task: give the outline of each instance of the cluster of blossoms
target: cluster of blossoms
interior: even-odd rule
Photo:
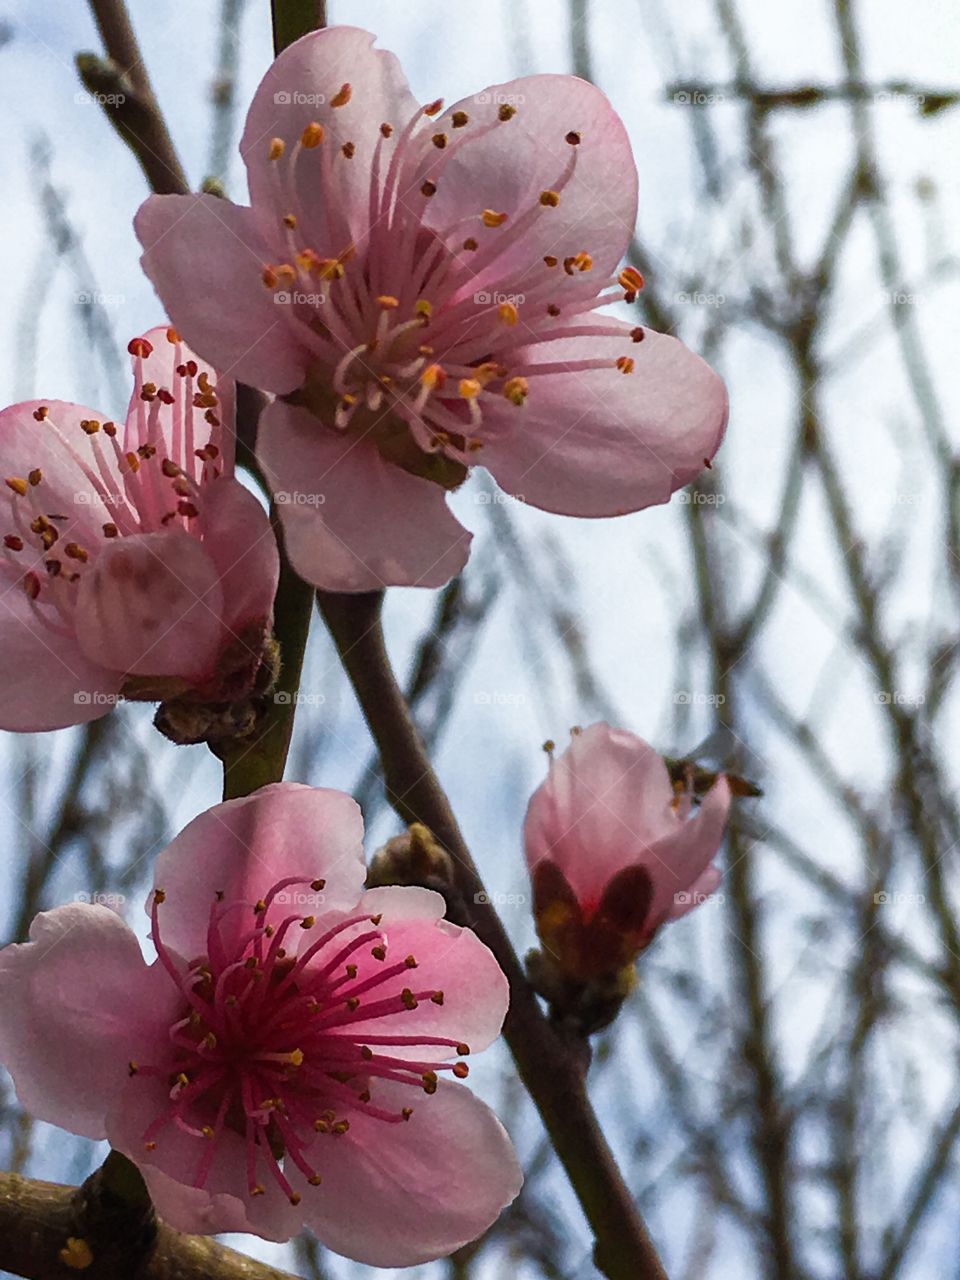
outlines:
[[[0,445],[7,498],[0,600],[0,659],[19,675],[0,692],[0,727],[21,731],[59,728],[103,715],[119,697],[162,701],[161,725],[196,723],[210,742],[218,707],[226,721],[273,677],[272,613],[280,563],[266,510],[234,476],[234,378],[272,395],[258,425],[257,456],[274,496],[293,568],[326,590],[365,591],[391,584],[441,585],[465,565],[470,541],[445,499],[481,463],[506,491],[548,511],[595,518],[662,503],[710,462],[726,428],[727,398],[719,377],[675,339],[597,312],[644,287],[638,270],[620,265],[634,227],[638,184],[625,129],[600,91],[570,76],[537,76],[498,86],[451,106],[416,103],[395,60],[365,32],[343,26],[309,35],[282,53],[256,92],[242,140],[252,204],[246,209],[211,196],[151,197],[137,215],[144,265],[176,328],[158,328],[130,342],[135,386],[124,424],[64,401],[27,402],[0,411]],[[0,952],[0,1057],[33,1115],[112,1146],[138,1164],[161,1217],[184,1232],[248,1231],[282,1242],[309,1225],[329,1247],[369,1265],[408,1266],[445,1255],[483,1232],[520,1189],[518,1160],[496,1116],[463,1086],[469,1055],[497,1038],[508,1006],[507,982],[494,957],[473,933],[443,920],[444,898],[419,887],[364,888],[362,824],[355,802],[341,793],[281,782],[202,813],[159,856],[148,908],[155,961],[146,962],[134,932],[106,906],[77,904],[40,914],[26,943]],[[625,732],[598,725],[578,734],[530,802],[525,831],[539,937],[559,973],[579,984],[617,977],[666,921],[690,909],[720,878],[713,865],[729,807],[729,785],[719,779],[696,814],[652,748]]]

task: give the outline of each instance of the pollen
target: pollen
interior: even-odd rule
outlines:
[[[275,161],[279,159],[283,156],[285,149],[285,144],[282,139],[275,137],[270,141],[268,151],[268,160]]]
[[[508,380],[503,386],[503,395],[512,403],[521,408],[524,404],[529,392],[529,385],[525,378],[517,376]]]
[[[330,105],[334,108],[341,108],[349,103],[352,97],[352,87],[350,83],[344,83],[336,94],[331,98]]]
[[[489,228],[496,228],[500,226],[507,220],[508,214],[505,212],[498,212],[488,208],[482,211],[482,220],[485,226]]]
[[[324,141],[325,133],[323,126],[314,121],[307,124],[302,133],[300,141],[302,146],[307,149],[314,149]]]
[[[515,326],[519,320],[519,313],[517,308],[512,302],[501,302],[498,307],[498,314],[501,321],[509,327]]]
[[[466,400],[473,400],[481,394],[482,386],[479,380],[471,378],[465,378],[460,380],[458,387],[459,395]]]

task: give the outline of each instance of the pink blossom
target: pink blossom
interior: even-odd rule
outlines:
[[[730,804],[730,787],[722,775],[707,793],[696,815],[690,818],[691,795],[675,791],[665,763],[652,747],[631,733],[599,723],[574,733],[568,749],[551,761],[548,777],[531,798],[525,822],[526,857],[531,871],[538,930],[549,955],[570,975],[583,980],[616,973],[646,947],[662,924],[686,914],[718,886],[722,875],[712,863],[722,839]]]
[[[125,423],[119,426],[98,411],[60,401],[27,401],[0,411],[0,469],[8,501],[3,542],[0,605],[0,659],[10,676],[0,693],[0,727],[16,730],[49,730],[97,718],[123,696],[153,699],[183,695],[215,701],[245,694],[258,667],[271,620],[279,567],[275,540],[262,505],[234,477],[234,385],[190,352],[174,331],[157,328],[130,343],[135,384]]]
[[[157,960],[147,965],[134,934],[115,912],[96,905],[68,905],[36,917],[29,942],[0,952],[0,1058],[14,1078],[20,1100],[34,1115],[90,1138],[104,1138],[139,1165],[161,1218],[185,1232],[247,1231],[281,1242],[308,1225],[327,1246],[356,1260],[380,1266],[406,1266],[443,1255],[481,1233],[516,1195],[522,1180],[512,1147],[497,1118],[459,1080],[468,1075],[464,1056],[496,1039],[508,1005],[508,985],[492,954],[471,932],[446,922],[442,896],[416,887],[363,890],[362,820],[354,800],[339,792],[282,782],[214,808],[195,819],[158,858],[154,891],[148,903]]]
[[[421,106],[412,96],[395,56],[372,48],[374,36],[353,27],[336,27],[306,36],[281,54],[256,91],[241,144],[252,203],[247,209],[210,196],[151,196],[135,219],[146,269],[175,322],[207,357],[278,397],[261,416],[257,454],[278,497],[292,563],[305,578],[329,590],[369,590],[389,583],[439,586],[465,564],[470,537],[449,512],[444,497],[480,462],[506,491],[548,511],[587,517],[618,515],[661,502],[694,478],[720,445],[728,411],[724,385],[708,366],[672,338],[598,312],[598,308],[635,295],[644,283],[637,270],[619,267],[636,225],[637,175],[625,128],[602,92],[573,76],[538,75],[495,86],[445,109],[440,101]]]

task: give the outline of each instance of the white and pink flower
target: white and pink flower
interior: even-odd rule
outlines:
[[[106,1138],[139,1166],[161,1218],[186,1233],[244,1231],[283,1241],[308,1226],[333,1250],[375,1266],[407,1266],[446,1254],[484,1231],[517,1193],[523,1177],[500,1121],[459,1081],[468,1074],[464,1057],[496,1039],[508,1005],[507,982],[492,954],[471,932],[445,922],[443,897],[427,889],[394,887],[363,891],[362,821],[356,803],[343,793],[282,782],[215,807],[191,823],[157,859],[154,891],[148,903],[157,960],[147,965],[133,931],[107,907],[75,904],[38,915],[29,942],[0,951],[0,1060],[12,1073],[21,1103],[34,1115],[89,1138]]]
[[[0,565],[0,660],[10,676],[0,693],[0,728],[45,731],[105,715],[120,696],[154,699],[181,696],[218,701],[241,696],[252,686],[270,629],[279,568],[276,542],[263,506],[234,478],[234,383],[194,355],[174,330],[159,328],[130,342],[135,384],[125,422],[118,425],[96,410],[60,401],[27,401],[0,411],[0,467],[6,498]]]
[[[604,94],[571,76],[541,75],[501,84],[448,107],[414,100],[395,56],[375,49],[369,32],[336,26],[304,37],[281,54],[255,93],[242,139],[252,207],[240,207],[208,195],[150,197],[136,218],[146,269],[175,323],[206,358],[277,397],[260,418],[259,461],[279,499],[291,563],[310,582],[333,590],[370,590],[388,584],[441,585],[464,565],[471,540],[444,502],[476,463],[485,466],[505,490],[544,510],[585,517],[618,515],[665,501],[708,463],[722,440],[728,404],[720,377],[675,339],[600,313],[597,308],[635,294],[644,284],[637,270],[619,267],[634,232],[638,180],[626,131]]]
[[[530,799],[524,830],[526,855],[531,875],[538,932],[549,956],[572,978],[583,981],[612,976],[632,962],[665,922],[684,916],[716,889],[722,876],[713,862],[724,835],[732,792],[724,775],[718,778],[692,817],[692,793],[675,788],[664,760],[651,746],[631,733],[600,723],[574,732],[568,749],[551,761],[548,777]]]

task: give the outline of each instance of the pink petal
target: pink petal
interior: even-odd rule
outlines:
[[[193,820],[157,858],[154,884],[165,892],[161,929],[164,943],[187,959],[206,953],[210,908],[219,892],[227,902],[257,903],[281,880],[290,877],[327,882],[309,911],[317,916],[352,909],[359,898],[365,875],[362,840],[363,826],[358,805],[345,793],[293,783],[276,783],[262,788],[250,796],[216,805]],[[223,931],[228,947],[252,927],[252,909],[249,915],[234,911],[224,919]],[[265,922],[275,926],[290,914],[307,914],[280,898],[271,905]]]
[[[717,889],[722,881],[722,872],[715,866],[711,865],[706,869],[686,892],[678,892],[675,896],[667,917],[670,920],[676,920],[688,914],[702,903],[703,898],[713,894]]]
[[[83,576],[78,588],[75,622],[80,648],[92,661],[98,659],[114,668],[131,674],[201,678],[213,669],[220,649],[223,594],[213,562],[199,542],[181,529],[108,540]]]
[[[197,464],[195,450],[201,449],[213,439],[220,451],[217,464],[229,476],[234,470],[235,384],[231,377],[221,374],[182,342],[171,342],[168,337],[169,326],[158,326],[143,334],[153,351],[140,362],[141,381],[169,391],[180,403],[159,405],[158,422],[167,457],[176,462],[192,477],[196,472]],[[124,450],[134,450],[148,440],[145,430],[148,406],[139,395],[136,384],[128,407]],[[206,420],[203,410],[192,405],[191,401],[203,374],[216,392],[218,403],[216,413],[220,425],[216,429]],[[197,374],[189,379],[177,375],[176,367],[192,360],[197,364]],[[190,420],[193,428],[188,432],[177,425]],[[131,355],[131,363],[136,374],[138,359]]]
[[[252,1196],[247,1192],[245,1140],[228,1127],[220,1131],[211,1168],[202,1188],[192,1185],[210,1140],[190,1134],[171,1124],[160,1131],[154,1150],[146,1151],[143,1136],[149,1125],[169,1107],[169,1087],[164,1080],[139,1074],[125,1080],[122,1092],[107,1118],[107,1134],[113,1147],[130,1157],[140,1168],[160,1218],[177,1230],[188,1233],[252,1232],[268,1240],[285,1241],[302,1229],[304,1212],[292,1206],[275,1181],[267,1178],[261,1166],[258,1171],[265,1194]]]
[[[115,912],[103,906],[75,904],[37,915],[32,924],[29,943],[9,946],[0,953],[0,1059],[13,1076],[21,1104],[36,1117],[95,1140],[105,1136],[105,1115],[127,1079],[129,1060],[144,1057],[174,1017],[175,989],[164,974],[146,967],[135,935]]]
[[[646,859],[654,876],[655,898],[650,914],[652,919],[662,919],[676,904],[676,893],[691,891],[708,868],[722,842],[730,808],[731,792],[726,778],[721,776],[706,795],[695,816],[677,826],[676,830],[655,843]]]
[[[0,684],[0,729],[25,732],[51,730],[96,719],[112,710],[123,679],[122,672],[108,670],[84,657],[74,636],[57,634],[37,618],[21,588],[15,586],[7,589],[0,597],[0,664],[10,677]],[[59,624],[59,617],[50,615]]]
[[[727,418],[727,397],[723,382],[704,361],[687,350],[677,339],[648,330],[640,344],[630,341],[632,326],[605,318],[603,322],[618,327],[622,336],[565,339],[525,348],[522,364],[559,363],[557,372],[529,377],[529,397],[521,409],[505,400],[484,407],[484,446],[478,458],[506,491],[542,509],[568,515],[598,517],[622,514],[667,501],[675,490],[690,482],[719,448]],[[567,372],[563,363],[594,358],[609,359],[610,368]],[[634,373],[624,375],[614,365],[621,355],[636,360]]]
[[[468,929],[461,928],[441,918],[446,907],[441,894],[415,887],[386,887],[365,892],[358,910],[384,916],[380,928],[386,934],[387,967],[413,954],[418,966],[378,985],[374,991],[377,1002],[410,987],[416,991],[441,990],[444,994],[443,1006],[422,999],[414,1011],[403,1009],[396,1015],[349,1023],[350,1039],[362,1040],[366,1028],[374,1039],[377,1034],[441,1036],[466,1041],[472,1053],[482,1051],[498,1037],[509,1005],[509,985],[491,951]],[[427,1047],[421,1054],[406,1046],[402,1055],[425,1060],[454,1056],[455,1051]]]
[[[224,625],[236,632],[248,621],[271,618],[279,573],[279,556],[275,537],[267,514],[255,495],[233,478],[222,477],[204,488],[199,523],[203,548],[209,556],[220,579],[224,603]]]
[[[672,808],[673,791],[665,764],[653,748],[634,735],[599,722],[573,736],[569,747],[551,763],[549,775],[530,800],[524,828],[527,861],[531,867],[545,857],[557,863],[584,907],[595,906],[607,882],[621,869],[639,861],[648,862],[647,851],[679,826]]]
[[[449,512],[442,487],[384,461],[373,444],[331,431],[306,410],[275,401],[260,416],[257,453],[276,499],[291,562],[300,575],[322,589],[347,592],[376,590],[388,585],[441,586],[462,569],[468,555],[471,537]]]
[[[274,294],[263,284],[262,271],[270,256],[262,242],[252,211],[211,196],[170,196],[150,196],[135,216],[135,230],[145,250],[141,261],[175,326],[189,344],[215,365],[221,374],[278,393],[294,390],[303,380],[309,353],[287,321],[291,308],[276,303]]]
[[[395,1111],[408,1104],[414,1108],[409,1122],[391,1125],[361,1115],[351,1116],[349,1132],[341,1137],[322,1137],[310,1147],[309,1156],[324,1180],[318,1189],[306,1187],[302,1207],[308,1224],[326,1246],[345,1256],[372,1266],[403,1267],[444,1256],[481,1234],[519,1193],[523,1177],[507,1134],[491,1110],[462,1085],[442,1082],[431,1098],[395,1082],[377,1081],[373,1088],[373,1104]]]
[[[381,143],[385,171],[403,125],[419,109],[394,54],[373,48],[374,35],[349,26],[336,26],[306,36],[287,48],[272,64],[253,98],[240,146],[247,168],[251,199],[267,235],[276,227],[278,258],[287,261],[279,218],[295,211],[305,238],[322,254],[337,254],[352,241],[361,248],[369,224],[368,195],[373,152],[380,139],[380,123],[393,123],[394,137]],[[320,147],[305,150],[297,146],[306,125],[318,123],[326,134]],[[269,161],[270,143],[275,137],[285,143],[283,157]],[[332,104],[344,83],[350,86],[349,101],[339,107]],[[356,149],[350,160],[342,154],[341,147],[351,141]]]
[[[477,218],[478,262],[482,262],[488,244],[504,241],[506,250],[472,280],[470,291],[497,289],[521,295],[550,274],[557,289],[553,301],[564,306],[579,297],[593,297],[622,260],[634,231],[637,207],[637,173],[627,132],[606,96],[593,85],[569,75],[535,75],[497,85],[460,101],[436,120],[441,131],[454,111],[465,110],[470,123],[448,135],[463,147],[438,171],[436,195],[429,201],[424,221],[440,231],[465,218]],[[561,267],[546,268],[544,254],[564,259],[583,252],[592,256],[591,271],[567,275]],[[478,223],[483,209],[509,214],[503,226],[491,229]],[[514,240],[513,225],[529,210],[538,210],[528,229]],[[501,106],[515,106],[517,114],[484,133],[484,127],[497,120]],[[557,207],[540,206],[541,193],[559,189]],[[436,156],[428,157],[420,181],[436,168]],[[569,132],[579,132],[582,141],[575,147],[564,140]],[[564,177],[570,165],[576,165],[565,185]],[[518,303],[522,323],[525,306],[521,298]]]

